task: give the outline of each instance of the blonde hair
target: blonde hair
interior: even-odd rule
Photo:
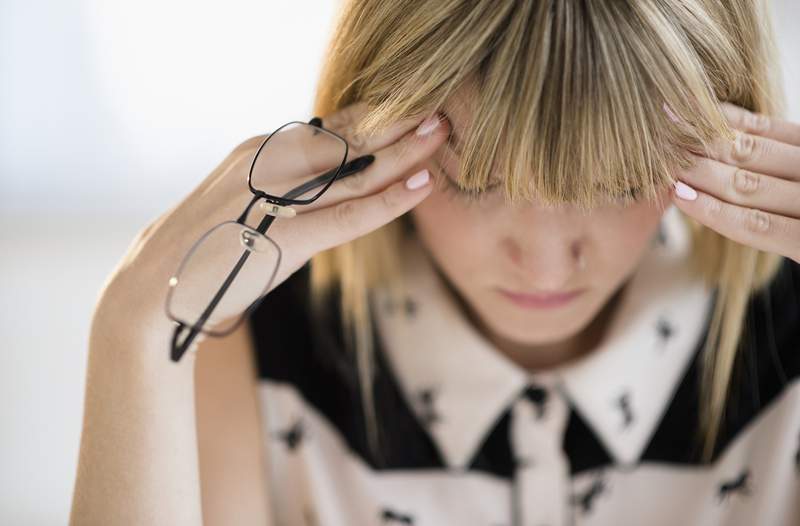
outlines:
[[[688,166],[687,150],[705,152],[715,138],[734,136],[716,102],[727,101],[756,112],[777,116],[784,111],[767,2],[752,0],[640,0],[625,2],[589,2],[574,0],[405,0],[348,0],[342,6],[325,59],[313,111],[323,117],[358,100],[368,102],[369,112],[353,129],[360,134],[378,133],[392,121],[434,113],[464,83],[477,82],[471,120],[463,132],[459,183],[466,189],[484,189],[492,172],[504,174],[504,193],[512,203],[535,196],[546,204],[571,204],[589,210],[599,195],[635,187],[650,199],[674,179],[675,168]],[[692,236],[692,268],[708,285],[719,290],[703,350],[701,403],[698,425],[704,459],[710,460],[723,417],[749,297],[773,278],[783,258],[735,243],[684,215]],[[373,320],[370,314],[370,289],[386,283],[399,294],[398,250],[409,224],[403,217],[361,238],[316,255],[311,263],[311,306],[318,310],[338,287],[346,345],[355,355],[371,450],[381,459],[373,392]],[[679,121],[667,117],[666,104]]]

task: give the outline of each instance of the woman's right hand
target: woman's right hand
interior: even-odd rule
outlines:
[[[393,124],[380,134],[366,139],[354,136],[351,128],[365,115],[365,103],[356,103],[325,117],[322,125],[346,139],[349,146],[347,161],[371,153],[376,159],[361,172],[335,181],[321,197],[309,204],[296,206],[297,216],[290,218],[277,217],[266,233],[281,247],[282,260],[270,290],[279,285],[317,253],[347,242],[373,231],[413,208],[429,194],[432,184],[412,190],[405,187],[405,180],[420,170],[428,159],[444,142],[449,132],[447,119],[438,116],[438,125],[425,136],[415,133],[426,128],[422,118],[407,119]],[[247,186],[247,175],[253,156],[265,137],[257,136],[242,143],[199,185],[181,201],[141,231],[110,278],[102,299],[113,302],[124,313],[134,306],[163,313],[169,279],[196,240],[219,223],[236,219],[253,197]],[[248,219],[249,226],[257,225],[263,214],[258,207],[252,207]],[[269,155],[281,155],[278,150]]]

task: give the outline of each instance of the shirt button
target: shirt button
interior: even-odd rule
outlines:
[[[536,418],[538,419],[544,416],[545,410],[545,406],[548,396],[548,391],[544,388],[537,385],[530,385],[525,390],[524,394],[529,400],[533,402],[536,407]]]

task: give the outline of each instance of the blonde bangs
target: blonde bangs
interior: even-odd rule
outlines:
[[[387,61],[364,69],[352,83],[370,87],[361,96],[372,108],[359,126],[358,133],[378,133],[392,121],[442,110],[449,97],[465,83],[475,86],[469,90],[470,123],[461,133],[458,182],[466,190],[481,191],[494,179],[504,180],[506,196],[511,203],[534,199],[551,206],[570,204],[587,210],[635,191],[641,198],[656,199],[661,189],[675,181],[675,170],[689,165],[688,151],[705,152],[716,138],[734,139],[716,100],[746,88],[722,84],[720,79],[747,79],[747,69],[735,51],[734,43],[721,34],[708,37],[713,46],[691,41],[685,36],[689,27],[703,22],[688,2],[681,16],[661,11],[657,2],[522,2],[516,10],[472,11],[466,16],[443,16],[437,26],[434,12],[424,20],[435,30],[419,34],[421,38],[441,41],[427,60],[415,55],[415,49],[431,49],[431,42],[395,49],[395,54],[380,50]],[[407,33],[422,21],[412,18],[398,21],[393,30]],[[704,64],[711,62],[720,70],[711,76]],[[664,107],[680,120],[676,123]]]

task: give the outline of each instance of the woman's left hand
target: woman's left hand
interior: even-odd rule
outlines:
[[[800,263],[800,124],[753,113],[733,104],[722,102],[721,107],[737,136],[734,141],[723,139],[716,143],[707,157],[691,153],[697,162],[676,174],[679,180],[671,194],[674,202],[683,212],[730,239],[765,251],[778,253]]]

